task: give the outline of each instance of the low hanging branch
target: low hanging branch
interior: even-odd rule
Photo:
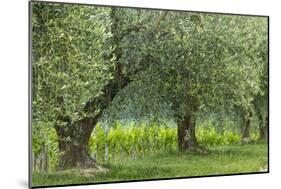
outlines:
[[[162,11],[160,15],[156,21],[154,25],[154,26],[153,30],[157,32],[159,31],[159,27],[161,22],[166,16],[168,12],[169,11]]]

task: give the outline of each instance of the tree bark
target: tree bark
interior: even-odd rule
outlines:
[[[259,112],[257,112],[257,116],[259,121],[259,135],[260,139],[265,139],[266,135],[265,137],[266,133],[265,132],[266,128],[264,127],[265,125],[263,124],[265,124],[262,114]]]
[[[265,140],[269,139],[268,138],[268,118],[266,115],[264,119],[263,118],[261,115],[259,117],[258,115],[259,121],[259,129],[260,139]]]
[[[266,127],[267,123],[266,124],[267,120],[264,120],[264,116],[263,116],[258,103],[256,101],[254,104],[255,110],[259,123],[259,135],[260,139],[266,139],[266,135],[267,129]]]
[[[265,118],[263,130],[264,132],[264,138],[267,142],[268,140],[268,135],[269,127],[268,120],[268,116],[265,117]]]
[[[242,139],[247,138],[251,137],[250,136],[250,120],[251,119],[247,118],[246,117],[243,129]]]
[[[251,111],[250,113],[245,113],[247,114],[243,116],[245,116],[244,118],[243,125],[243,129],[242,140],[248,138],[250,138],[250,122],[252,115]]]
[[[59,162],[58,169],[61,170],[72,168],[84,168],[97,167],[96,161],[89,155],[88,143],[93,129],[96,123],[96,120],[92,118],[85,118],[85,119],[74,123],[68,122],[66,126],[57,126],[55,127],[58,137],[60,156]]]
[[[178,147],[179,151],[195,150],[198,146],[195,133],[195,128],[196,122],[195,117],[190,116],[186,116],[183,118],[179,119],[178,124]]]

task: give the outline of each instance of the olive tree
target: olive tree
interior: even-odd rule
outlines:
[[[32,7],[32,80],[33,131],[39,131],[35,128],[50,127],[54,127],[58,136],[59,149],[60,153],[59,169],[63,169],[75,167],[84,168],[96,166],[95,160],[89,156],[88,147],[89,138],[96,124],[102,113],[111,103],[117,94],[133,80],[132,77],[146,67],[145,66],[133,68],[134,65],[126,66],[122,63],[121,58],[123,51],[122,46],[123,38],[131,33],[140,32],[145,28],[139,26],[139,19],[129,25],[122,23],[122,17],[135,18],[140,16],[140,11],[125,10],[117,8],[110,8],[74,5],[33,2]],[[156,24],[151,25],[147,30],[154,31],[162,19],[156,11],[151,14],[147,14],[146,21],[152,19]]]
[[[229,16],[170,12],[162,12],[163,20],[158,26],[154,33],[131,34],[132,36],[128,36],[127,49],[127,56],[124,56],[128,63],[134,57],[146,57],[144,62],[140,60],[139,62],[135,61],[135,66],[140,65],[147,64],[147,69],[134,76],[139,80],[145,80],[155,90],[152,94],[158,93],[157,96],[170,105],[174,113],[175,119],[178,125],[178,142],[179,150],[195,149],[198,145],[196,139],[195,130],[196,120],[199,112],[214,109],[219,109],[225,111],[231,111],[236,106],[242,107],[245,111],[245,115],[249,117],[251,105],[253,101],[253,96],[261,91],[260,80],[259,74],[262,68],[263,62],[259,55],[259,50],[264,48],[266,52],[267,45],[263,42],[266,37],[266,18],[254,18],[242,16]],[[146,96],[150,97],[148,90],[145,91]],[[138,55],[142,51],[142,56]]]
[[[58,136],[59,148],[61,154],[59,166],[63,168],[78,166],[84,167],[93,165],[95,161],[88,155],[88,141],[97,120],[101,113],[101,109],[105,106],[104,97],[104,91],[113,77],[110,71],[114,57],[107,56],[113,49],[109,42],[111,37],[110,28],[111,24],[109,14],[110,10],[107,8],[102,8],[96,9],[92,7],[82,6],[71,6],[67,5],[38,3],[33,2],[32,35],[33,44],[32,49],[33,94],[32,98],[33,114],[33,127],[35,128],[41,125],[54,127]]]

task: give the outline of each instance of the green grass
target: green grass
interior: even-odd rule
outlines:
[[[57,173],[33,173],[33,186],[56,185],[70,184],[93,183],[111,181],[123,181],[147,179],[178,177],[228,174],[258,172],[263,172],[267,171],[267,152],[268,154],[267,144],[248,144],[246,145],[234,145],[213,147],[209,149],[209,153],[206,155],[195,153],[175,153],[177,152],[159,154],[149,157],[136,160],[129,160],[125,162],[119,162],[103,165],[103,166],[108,168],[109,171],[105,173],[91,173],[90,175],[84,176],[77,174],[77,171],[72,171]]]

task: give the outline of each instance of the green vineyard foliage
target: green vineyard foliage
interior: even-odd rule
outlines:
[[[119,161],[125,161],[129,159],[139,159],[163,152],[173,152],[177,151],[177,128],[165,125],[166,126],[156,123],[136,123],[134,122],[123,124],[117,121],[112,127],[103,127],[101,123],[97,124],[89,140],[89,149],[90,153],[99,163],[103,163]],[[59,152],[57,138],[54,128],[46,127],[44,127],[49,129],[46,129],[40,135],[33,135],[39,137],[33,137],[33,149],[32,149],[35,161],[35,171],[52,171],[56,169],[59,158]],[[241,143],[241,134],[230,129],[226,129],[218,131],[218,129],[211,125],[199,125],[196,129],[196,136],[199,144],[206,147],[234,144],[238,144]],[[258,141],[258,134],[253,132],[251,135],[251,141]],[[42,169],[41,163],[46,164],[46,169]],[[43,155],[43,160],[47,162],[42,162],[42,157]]]
[[[90,152],[98,162],[111,161],[122,161],[128,159],[141,158],[161,152],[171,152],[177,150],[177,127],[172,127],[162,126],[155,123],[148,125],[145,123],[137,124],[133,122],[128,125],[122,125],[118,122],[116,122],[114,127],[107,129],[103,128],[101,124],[97,124],[93,133],[90,139],[89,148]],[[197,139],[199,144],[205,146],[211,146],[235,144],[239,144],[241,140],[240,134],[230,130],[225,130],[218,132],[215,127],[206,128],[198,127],[196,133]],[[107,158],[105,158],[106,150],[108,153]],[[255,140],[257,135],[253,135]]]

